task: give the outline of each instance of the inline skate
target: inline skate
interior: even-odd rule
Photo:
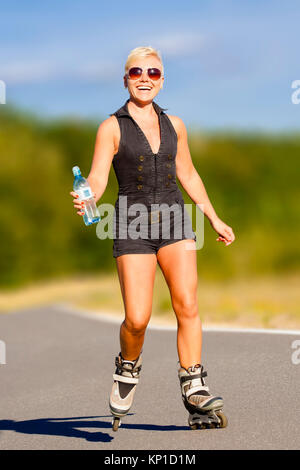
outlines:
[[[139,382],[140,373],[142,365],[142,357],[141,353],[135,361],[124,360],[120,352],[119,355],[115,359],[116,370],[113,376],[114,381],[109,402],[110,410],[113,416],[112,427],[113,431],[117,431],[121,423],[121,418],[125,416],[129,411],[132,405],[137,383]]]
[[[213,396],[209,393],[209,389],[207,385],[206,386],[203,378],[207,376],[207,372],[203,371],[203,367],[201,364],[197,364],[186,369],[181,366],[178,371],[178,375],[180,383],[183,402],[185,407],[189,411],[188,424],[192,430],[210,428],[223,428],[227,426],[227,419],[222,411],[223,405],[223,398],[218,396]]]

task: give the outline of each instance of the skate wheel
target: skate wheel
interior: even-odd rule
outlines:
[[[203,430],[208,428],[211,426],[208,424],[201,423],[197,423],[195,424],[191,424],[190,426],[191,430]]]
[[[190,425],[191,430],[197,430],[198,428],[197,424],[194,424]]]
[[[112,424],[112,428],[115,433],[121,425],[121,421],[119,417],[114,417]]]
[[[224,413],[221,411],[216,411],[215,413],[220,420],[222,422],[219,425],[220,428],[225,428],[227,426],[228,422],[228,420]]]

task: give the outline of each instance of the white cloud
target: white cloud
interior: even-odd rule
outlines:
[[[118,76],[120,72],[118,65],[114,62],[110,61],[104,61],[100,62],[95,59],[94,63],[88,62],[68,65],[42,59],[38,60],[33,60],[24,61],[24,60],[9,62],[0,66],[0,77],[9,84],[15,84],[38,83],[61,79],[89,81],[93,82],[110,80]]]
[[[120,76],[120,68],[116,61],[99,63],[96,60],[95,63],[90,63],[84,64],[78,69],[74,70],[74,76],[81,79],[89,81],[99,81],[97,80],[103,81],[110,80],[113,78]]]
[[[0,76],[8,83],[18,84],[19,83],[38,82],[47,79],[52,78],[55,74],[55,70],[54,66],[45,61],[30,61],[26,62],[22,61],[14,61],[6,64],[2,64],[0,68]]]

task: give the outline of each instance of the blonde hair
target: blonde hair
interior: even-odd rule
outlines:
[[[164,74],[164,69],[161,55],[159,51],[150,46],[146,47],[138,47],[134,49],[129,53],[125,66],[125,73],[126,75],[130,67],[130,62],[137,57],[145,57],[153,55],[154,56],[161,62],[162,70],[162,77]]]

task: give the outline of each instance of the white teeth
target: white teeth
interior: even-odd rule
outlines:
[[[151,88],[149,87],[138,87],[139,90],[151,90]]]

